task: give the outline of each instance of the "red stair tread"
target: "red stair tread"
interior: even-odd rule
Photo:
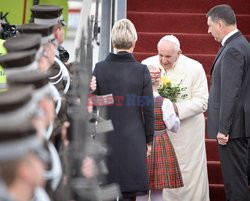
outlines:
[[[156,0],[152,1],[148,0],[147,1],[137,0],[127,0],[127,10],[130,11],[153,11],[158,12],[156,11],[165,12],[179,12],[202,13],[206,13],[210,10],[209,9],[216,5],[221,4],[225,4],[225,0],[212,0],[214,1],[202,0],[195,1],[187,0]],[[248,0],[227,0],[226,3],[232,6],[232,7],[236,13],[241,14],[249,14],[250,8],[250,1]]]
[[[140,62],[145,59],[151,56],[153,56],[157,54],[153,52],[133,52],[133,54],[137,61]]]
[[[193,34],[171,33],[157,33],[143,32],[139,32],[138,35],[138,39],[135,50],[137,52],[153,52],[157,51],[157,44],[160,39],[161,38],[165,35],[169,34],[173,34],[178,38],[180,42],[181,48],[184,54],[190,53],[195,54],[214,54],[218,51],[219,45],[214,39],[213,37],[208,34]]]
[[[221,165],[219,161],[208,161],[207,164],[208,169],[209,183],[212,184],[223,184],[223,180],[221,170]]]
[[[219,156],[218,152],[217,141],[213,139],[206,139],[206,146],[207,160],[210,161],[219,161]]]
[[[127,14],[128,18],[134,23],[137,31],[140,32],[164,32],[195,33],[201,33],[206,34],[208,30],[207,19],[205,13],[170,13],[162,12],[158,13],[152,12],[139,12],[129,11]],[[250,34],[250,15],[238,15],[237,17],[238,27],[243,34]],[[195,23],[189,23],[193,21]],[[154,26],[151,25],[154,24]]]
[[[134,23],[138,32],[138,41],[134,53],[135,58],[140,62],[142,60],[150,56],[156,55],[157,51],[156,47],[158,42],[161,37],[167,34],[174,34],[179,38],[183,54],[198,61],[202,64],[207,76],[209,87],[210,77],[210,69],[218,49],[219,45],[210,34],[207,33],[207,24],[205,15],[210,8],[216,5],[225,3],[225,0],[215,0],[211,1],[203,0],[150,0],[145,1],[137,0],[127,0],[128,18],[132,20]],[[206,145],[209,182],[210,198],[211,201],[221,201],[225,200],[224,188],[222,180],[220,165],[216,140],[209,139],[206,128],[205,136],[206,136]],[[231,5],[236,12],[238,27],[246,37],[250,40],[250,0],[228,0],[226,3]],[[207,115],[205,112],[206,122],[206,126],[207,128]]]
[[[178,38],[180,42],[181,48],[184,54],[192,53],[193,54],[216,54],[218,50],[219,46],[219,43],[215,41],[213,37],[211,35],[207,34],[190,34],[184,33],[186,34],[180,33],[159,33],[143,32],[139,32],[138,35],[138,40],[136,45],[135,52],[156,52],[157,48],[157,44],[161,37],[162,38],[164,35],[169,34],[173,34]],[[250,35],[245,35],[249,41],[250,41]]]
[[[210,201],[223,201],[225,200],[224,185],[220,184],[209,184],[210,197]]]

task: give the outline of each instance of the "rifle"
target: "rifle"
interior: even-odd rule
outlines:
[[[70,128],[68,129],[70,136],[70,142],[69,146],[65,152],[66,164],[67,192],[65,192],[64,199],[67,200],[78,200],[97,201],[114,200],[121,195],[119,188],[116,184],[101,187],[97,176],[91,179],[83,177],[81,173],[81,164],[85,156],[89,156],[95,160],[99,175],[107,173],[104,163],[104,158],[107,153],[107,149],[95,140],[95,136],[102,133],[110,131],[113,129],[111,122],[98,117],[95,113],[90,115],[86,110],[87,100],[87,95],[89,92],[89,85],[92,75],[92,39],[93,21],[88,19],[87,37],[84,29],[82,32],[80,46],[76,51],[76,62],[74,64],[73,79],[72,88],[69,96],[70,100],[69,111],[68,111],[70,122]]]

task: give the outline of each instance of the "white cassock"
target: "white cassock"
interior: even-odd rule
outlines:
[[[186,87],[186,90],[181,93],[187,95],[186,99],[178,98],[176,104],[179,113],[180,123],[180,130],[176,133],[168,132],[176,153],[183,179],[184,187],[175,189],[164,189],[163,194],[164,201],[209,201],[209,189],[207,169],[207,163],[205,145],[205,120],[203,112],[207,111],[208,93],[207,81],[205,71],[200,63],[181,54],[173,68],[166,71],[167,77],[172,81],[176,83],[181,83],[180,87]],[[141,62],[144,64],[159,67],[163,69],[160,64],[158,55],[147,58]]]

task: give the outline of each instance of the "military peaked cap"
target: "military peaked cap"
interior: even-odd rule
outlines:
[[[46,24],[55,25],[60,24],[64,26],[66,24],[63,18],[62,11],[63,11],[63,7],[62,6],[48,5],[36,5],[31,8],[32,15],[34,19],[34,23],[39,24]]]

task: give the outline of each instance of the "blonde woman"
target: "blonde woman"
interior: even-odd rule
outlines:
[[[107,158],[107,164],[109,172],[107,179],[107,183],[119,183],[122,194],[121,200],[134,201],[136,196],[146,194],[149,189],[147,163],[147,150],[150,150],[150,144],[153,138],[154,130],[154,112],[152,87],[150,74],[146,66],[136,61],[132,54],[137,40],[137,34],[133,23],[127,19],[123,19],[116,22],[113,27],[111,39],[115,53],[110,53],[105,60],[96,64],[93,74],[96,76],[97,86],[95,93],[99,95],[112,94],[114,98],[114,104],[111,106],[107,106],[106,110],[107,118],[113,121],[114,131],[107,134],[107,144],[110,149],[110,154]]]

